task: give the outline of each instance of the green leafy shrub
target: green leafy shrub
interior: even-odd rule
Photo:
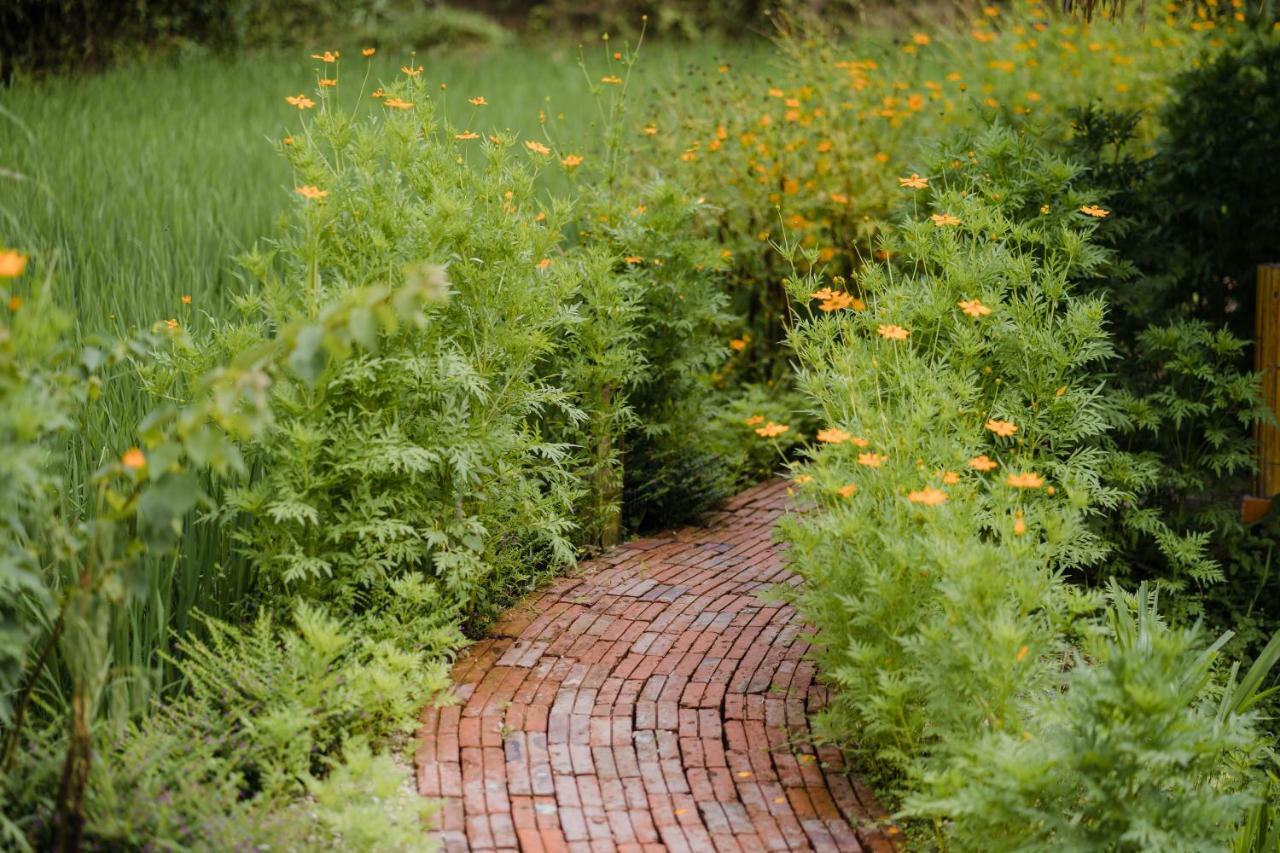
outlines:
[[[791,290],[799,305],[790,343],[799,366],[799,382],[827,425],[795,479],[807,508],[784,525],[795,568],[806,581],[794,594],[799,607],[817,627],[824,670],[840,689],[823,721],[829,736],[854,740],[864,755],[875,758],[890,790],[903,797],[905,813],[928,819],[934,844],[970,850],[979,838],[1046,839],[1045,844],[1071,843],[1073,835],[1027,807],[1041,792],[1009,793],[1019,782],[1001,775],[1007,753],[993,743],[1047,740],[1044,754],[1062,794],[1045,812],[1103,832],[1115,827],[1117,802],[1088,786],[1092,766],[1071,768],[1072,735],[1055,732],[1053,720],[1074,721],[1087,736],[1089,720],[1109,720],[1116,753],[1162,727],[1166,714],[1183,721],[1185,742],[1199,744],[1208,773],[1163,782],[1158,765],[1191,766],[1172,739],[1159,759],[1098,771],[1113,784],[1148,791],[1152,813],[1127,803],[1137,833],[1168,796],[1198,796],[1215,819],[1201,831],[1225,840],[1251,799],[1233,796],[1250,785],[1249,757],[1263,744],[1245,708],[1209,714],[1197,711],[1218,689],[1203,660],[1188,666],[1202,648],[1194,634],[1165,631],[1143,616],[1141,631],[1097,622],[1098,595],[1068,583],[1068,573],[1103,572],[1110,545],[1098,520],[1130,510],[1137,489],[1149,487],[1152,471],[1110,441],[1114,405],[1102,384],[1112,345],[1103,327],[1105,302],[1079,292],[1078,283],[1108,268],[1108,254],[1093,242],[1093,201],[1078,188],[1079,168],[1040,151],[1023,136],[1001,128],[946,146],[905,207],[908,217],[885,244],[896,263],[869,267],[846,290],[822,284],[814,274],[797,276]],[[1114,700],[1132,671],[1135,682],[1190,673],[1160,702],[1126,704],[1127,723],[1114,716]],[[1198,538],[1180,536],[1155,516],[1146,530],[1161,548],[1203,561]],[[990,780],[998,807],[966,800],[955,792],[969,779]],[[1077,647],[1095,671],[1069,675],[1063,666]]]
[[[1241,787],[1237,769],[1256,759],[1260,741],[1256,714],[1229,707],[1230,693],[1215,701],[1214,662],[1226,636],[1210,646],[1201,627],[1170,628],[1157,617],[1155,594],[1142,587],[1132,598],[1113,586],[1105,634],[1093,638],[1076,652],[1064,680],[1065,694],[1029,697],[1036,731],[987,733],[975,737],[943,779],[930,780],[943,797],[912,802],[909,808],[950,820],[957,849],[1020,850],[1220,850],[1258,795]]]

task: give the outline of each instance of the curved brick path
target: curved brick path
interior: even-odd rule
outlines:
[[[824,700],[806,653],[809,644],[791,606],[759,597],[770,585],[791,581],[771,540],[772,525],[785,508],[785,483],[773,482],[748,490],[697,526],[616,547],[509,612],[489,638],[475,645],[453,670],[459,704],[425,710],[416,761],[419,792],[444,802],[436,823],[446,850],[605,851],[893,850],[893,844],[870,821],[883,816],[860,779],[844,772],[839,751],[809,745],[807,716]]]

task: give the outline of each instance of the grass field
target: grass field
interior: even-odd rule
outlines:
[[[138,64],[98,76],[18,87],[0,94],[0,166],[17,174],[0,183],[0,212],[7,241],[57,255],[57,289],[86,332],[125,330],[175,316],[198,330],[209,316],[223,316],[239,284],[233,257],[267,235],[290,196],[288,166],[273,144],[298,126],[298,115],[283,97],[314,89],[317,64],[301,52],[228,59],[202,56],[166,63]],[[418,60],[430,80],[446,84],[445,109],[451,121],[530,134],[537,130],[542,110],[562,137],[590,139],[595,112],[575,47],[522,47]],[[723,58],[759,62],[766,50],[740,44],[648,45],[636,70],[636,91],[644,101],[678,88],[687,72],[708,68]],[[356,45],[339,45],[344,52],[338,97],[346,108],[359,112],[377,103],[369,96],[380,80],[395,77],[408,57],[378,56],[366,63]],[[591,46],[590,62],[603,65],[605,45]],[[466,101],[483,94],[489,103],[482,114]]]

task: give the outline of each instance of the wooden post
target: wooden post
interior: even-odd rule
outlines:
[[[1257,267],[1257,295],[1255,311],[1255,369],[1261,376],[1263,402],[1270,410],[1279,414],[1280,396],[1280,264],[1268,264]],[[1255,493],[1258,497],[1269,499],[1280,492],[1280,428],[1266,423],[1258,423],[1254,429],[1258,450],[1258,470]]]

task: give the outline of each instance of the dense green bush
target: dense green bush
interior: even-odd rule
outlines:
[[[1102,382],[1112,347],[1104,328],[1105,302],[1078,292],[1078,282],[1106,269],[1109,257],[1091,238],[1099,209],[1078,189],[1079,167],[1040,152],[1024,137],[999,129],[946,147],[906,206],[909,215],[888,244],[896,264],[869,267],[843,296],[810,273],[790,288],[801,304],[790,342],[800,367],[800,382],[829,425],[796,480],[810,509],[786,522],[794,567],[807,581],[796,593],[797,604],[818,628],[825,671],[840,690],[825,718],[826,730],[878,760],[890,789],[905,797],[906,814],[929,818],[934,843],[976,850],[996,837],[1049,846],[1073,843],[1066,828],[1020,807],[1052,792],[1008,792],[963,791],[972,778],[996,788],[1021,784],[1002,775],[1004,740],[1046,741],[1039,765],[1057,786],[1056,806],[1038,804],[1073,826],[1137,832],[1136,841],[1182,836],[1184,816],[1159,804],[1173,796],[1190,796],[1217,810],[1201,831],[1225,842],[1250,799],[1231,798],[1251,783],[1249,759],[1263,743],[1247,708],[1231,708],[1219,716],[1199,710],[1218,690],[1194,635],[1164,631],[1148,613],[1132,631],[1097,621],[1098,594],[1067,583],[1070,571],[1104,572],[1110,546],[1098,519],[1130,511],[1137,491],[1151,486],[1152,466],[1114,446],[1109,436],[1114,408]],[[1151,798],[1144,806],[1090,788],[1092,768],[1068,762],[1082,736],[1102,737],[1117,756],[1162,726],[1162,713],[1186,728],[1177,737],[1196,746],[1212,773],[1173,778],[1153,770],[1163,762],[1191,771],[1193,757],[1171,740],[1159,760],[1097,770],[1106,780]],[[1106,709],[1126,682],[1166,679],[1182,672],[1168,698],[1126,708],[1128,722]],[[1148,516],[1145,530],[1160,548],[1192,563],[1202,561],[1201,543]],[[1074,648],[1098,671],[1067,675]],[[810,298],[845,306],[813,316]],[[1112,619],[1123,621],[1129,604],[1117,605]]]
[[[200,0],[148,0],[144,2],[120,2],[116,0],[14,0],[0,7],[0,82],[8,83],[16,72],[25,75],[93,70],[146,55],[159,55],[176,50],[207,49],[222,51],[315,44],[340,34],[345,40],[357,37],[364,43],[403,49],[424,49],[447,45],[457,47],[503,45],[510,34],[496,22],[479,13],[427,0],[365,0],[336,4],[322,0],[231,0],[219,4]]]

